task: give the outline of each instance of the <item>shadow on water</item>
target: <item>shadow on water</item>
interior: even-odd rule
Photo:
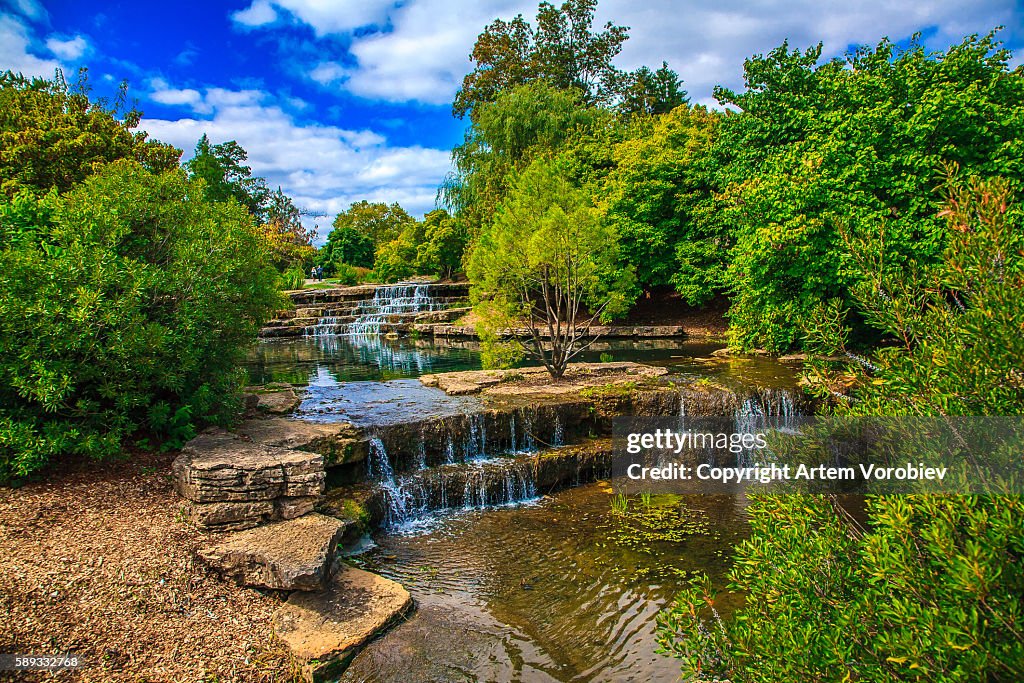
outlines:
[[[377,535],[377,547],[356,559],[369,569],[399,581],[411,591],[419,607],[408,622],[375,641],[356,657],[343,680],[358,681],[518,680],[541,681],[673,681],[679,678],[679,663],[655,652],[655,615],[671,601],[690,572],[703,571],[722,584],[729,550],[748,533],[744,499],[730,496],[689,496],[683,501],[691,515],[708,523],[708,532],[680,542],[655,542],[648,553],[615,541],[610,485],[601,482],[559,492],[532,504],[481,511],[465,511],[437,519],[419,532]]]

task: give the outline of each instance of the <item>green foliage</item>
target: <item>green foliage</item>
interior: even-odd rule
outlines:
[[[467,231],[462,223],[453,218],[445,210],[435,210],[426,215],[421,225],[422,239],[417,243],[416,256],[416,270],[421,274],[437,274],[445,278],[451,278],[461,269],[463,254],[467,244]]]
[[[271,311],[280,306],[266,241],[246,211],[236,204],[207,202],[203,185],[188,181],[179,170],[151,173],[134,160],[110,162],[64,195],[20,193],[0,205],[0,482],[25,476],[71,455],[102,457],[116,454],[124,440],[151,435],[177,446],[203,424],[225,422],[237,414],[240,358]]]
[[[730,240],[728,233],[722,226],[711,224],[705,219],[712,211],[711,193],[717,168],[708,152],[716,140],[722,117],[703,108],[681,106],[656,120],[649,132],[622,141],[613,148],[613,167],[603,183],[603,207],[608,219],[617,229],[621,242],[621,255],[626,264],[643,265],[640,285],[650,287],[673,283],[690,303],[700,303],[726,288],[725,271]]]
[[[670,69],[664,61],[662,65],[655,72],[644,65],[627,76],[621,90],[621,100],[617,107],[620,113],[628,115],[644,115],[651,116],[665,114],[682,105],[688,103],[688,98],[677,73]]]
[[[659,620],[659,643],[683,662],[683,669],[704,679],[742,681],[1016,681],[1024,679],[1024,510],[1020,496],[871,496],[866,503],[867,524],[861,527],[827,497],[791,494],[758,497],[750,508],[752,536],[737,549],[731,587],[747,594],[746,606],[731,619],[721,620],[714,610],[715,593],[705,577],[690,587]],[[1024,384],[1020,372],[1024,318],[1024,227],[1005,180],[948,180],[946,208],[940,213],[949,237],[941,263],[931,268],[906,267],[901,275],[887,265],[894,250],[885,229],[849,238],[850,254],[860,274],[853,295],[870,323],[892,335],[896,341],[867,360],[846,351],[844,310],[836,299],[818,308],[819,322],[811,328],[812,349],[847,354],[850,364],[818,362],[811,368],[811,384],[830,397],[838,386],[855,386],[852,396],[841,398],[835,412],[847,415],[1021,415],[1024,411]]]
[[[726,280],[732,284],[731,343],[740,348],[760,347],[779,352],[799,341],[800,331],[822,302],[836,297],[847,307],[860,277],[841,233],[855,239],[885,224],[888,255],[886,266],[896,272],[913,262],[925,269],[939,260],[946,238],[945,224],[936,215],[935,189],[942,164],[954,162],[973,175],[1020,178],[1024,167],[1024,77],[1007,69],[1008,53],[990,36],[969,38],[943,53],[932,54],[916,43],[902,50],[885,40],[873,49],[861,48],[845,59],[819,63],[821,48],[791,52],[787,45],[745,62],[746,92],[717,91],[718,100],[743,111],[724,120],[715,153],[721,164],[722,208],[711,216],[735,236]]]
[[[247,209],[255,217],[261,220],[266,218],[266,205],[270,192],[263,178],[252,176],[251,168],[242,163],[247,160],[247,152],[234,140],[213,145],[205,133],[196,144],[193,157],[183,165],[191,178],[204,181],[204,197],[211,202],[225,202],[232,199]]]
[[[337,227],[329,233],[326,243],[319,251],[318,260],[325,268],[329,276],[338,273],[343,265],[363,267],[372,267],[374,259],[374,245],[372,239],[351,227]]]
[[[373,245],[378,248],[385,243],[398,238],[404,228],[416,221],[399,204],[371,203],[364,200],[352,204],[347,210],[338,214],[333,221],[334,230],[349,228],[370,239]],[[352,265],[363,265],[363,263],[352,263]]]
[[[298,290],[302,289],[305,283],[306,275],[305,270],[300,267],[291,267],[282,273],[280,280],[280,289],[287,291]]]
[[[124,108],[127,92],[126,84],[122,85],[117,101],[110,108],[105,101],[90,101],[86,72],[81,70],[76,84],[68,84],[60,71],[54,80],[29,79],[9,71],[0,73],[0,192],[10,199],[23,190],[44,194],[53,188],[62,194],[109,162],[119,159],[134,159],[152,172],[176,168],[181,152],[170,145],[148,140],[146,133],[135,131],[143,114],[138,110]]]
[[[601,32],[592,32],[592,25],[598,0],[568,0],[558,7],[543,1],[539,6],[534,29],[520,14],[510,21],[498,19],[491,23],[478,38],[469,58],[477,65],[464,79],[453,106],[454,113],[461,117],[468,113],[475,119],[479,106],[496,100],[501,93],[531,82],[544,81],[561,90],[576,90],[590,104],[609,102],[616,96],[615,86],[622,81],[621,74],[611,63],[628,37],[628,28],[607,23]]]
[[[538,158],[519,175],[508,198],[501,203],[493,223],[486,227],[468,261],[468,272],[474,285],[471,291],[482,319],[480,327],[486,331],[485,344],[496,345],[501,330],[525,325],[531,332],[531,346],[523,348],[543,362],[553,377],[560,378],[568,362],[590,344],[588,333],[591,323],[597,319],[608,320],[624,312],[637,294],[632,269],[622,267],[618,261],[618,239],[613,227],[600,219],[586,192],[571,184],[558,162]],[[549,338],[541,340],[540,331],[546,330]]]

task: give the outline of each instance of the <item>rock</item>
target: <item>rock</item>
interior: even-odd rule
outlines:
[[[300,405],[301,400],[296,393],[294,388],[289,385],[281,383],[272,383],[263,386],[247,387],[243,391],[257,396],[257,406],[259,410],[272,414],[286,414],[291,412]],[[281,331],[281,336],[287,336],[291,327],[276,328]],[[280,336],[273,332],[270,336]]]
[[[365,460],[368,452],[368,442],[355,427],[347,423],[336,423],[322,424],[276,417],[272,418],[247,420],[238,427],[235,432],[256,442],[270,446],[314,452],[324,456],[327,466]]]
[[[635,381],[639,378],[654,378],[668,373],[667,368],[629,362],[611,362],[607,363],[573,363],[569,365],[561,381],[553,383],[544,367],[531,367],[507,370],[463,371],[420,376],[420,381],[426,386],[439,388],[451,395],[477,394],[482,392],[492,395],[522,395],[535,394],[558,395],[576,393],[585,388],[604,384]]]
[[[325,590],[293,593],[285,604],[274,614],[273,623],[276,634],[288,647],[294,656],[305,664],[306,671],[314,681],[330,680],[341,673],[358,650],[367,642],[406,614],[412,606],[412,597],[400,584],[369,572],[345,566],[333,577]]]
[[[191,440],[172,464],[173,483],[178,493],[191,502],[190,513],[193,520],[200,526],[239,529],[276,519],[290,519],[311,511],[324,490],[326,477],[323,455],[253,442],[221,429],[211,429]]]
[[[323,492],[325,477],[323,456],[314,453],[270,446],[246,441],[233,434],[220,430],[212,430],[196,437],[189,442],[172,465],[176,488],[183,497],[198,503],[225,501],[248,502],[286,497],[318,496]]]
[[[334,518],[314,513],[297,518],[230,534],[219,542],[198,552],[200,559],[219,572],[242,585],[275,589],[312,591],[323,589],[326,585],[334,552],[345,530],[345,524]]]

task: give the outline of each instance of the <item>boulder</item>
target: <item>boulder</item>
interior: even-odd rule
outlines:
[[[247,528],[266,521],[294,518],[311,511],[325,487],[326,475],[323,456],[315,453],[257,443],[221,429],[211,429],[191,440],[172,464],[173,483],[178,493],[191,502],[189,515],[200,526],[230,529]]]
[[[242,585],[274,589],[309,591],[323,589],[326,585],[335,550],[345,530],[345,524],[336,518],[313,513],[293,519],[229,534],[214,544],[199,550],[198,557],[211,567]]]
[[[355,654],[365,643],[404,616],[412,606],[412,597],[400,584],[366,571],[344,565],[331,580],[326,589],[314,592],[295,592],[273,616],[274,631],[297,659],[303,662],[307,673],[314,681],[333,680],[341,673]]]

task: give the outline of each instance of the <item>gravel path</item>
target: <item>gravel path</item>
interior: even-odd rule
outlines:
[[[0,680],[154,681],[292,681],[299,670],[272,633],[270,617],[286,596],[239,587],[223,581],[194,563],[194,552],[204,534],[186,522],[180,512],[181,502],[170,486],[170,455],[138,454],[129,462],[81,466],[44,484],[31,484],[18,489],[0,488],[0,653],[49,654],[71,652],[83,657],[87,666],[71,674],[0,674]]]

